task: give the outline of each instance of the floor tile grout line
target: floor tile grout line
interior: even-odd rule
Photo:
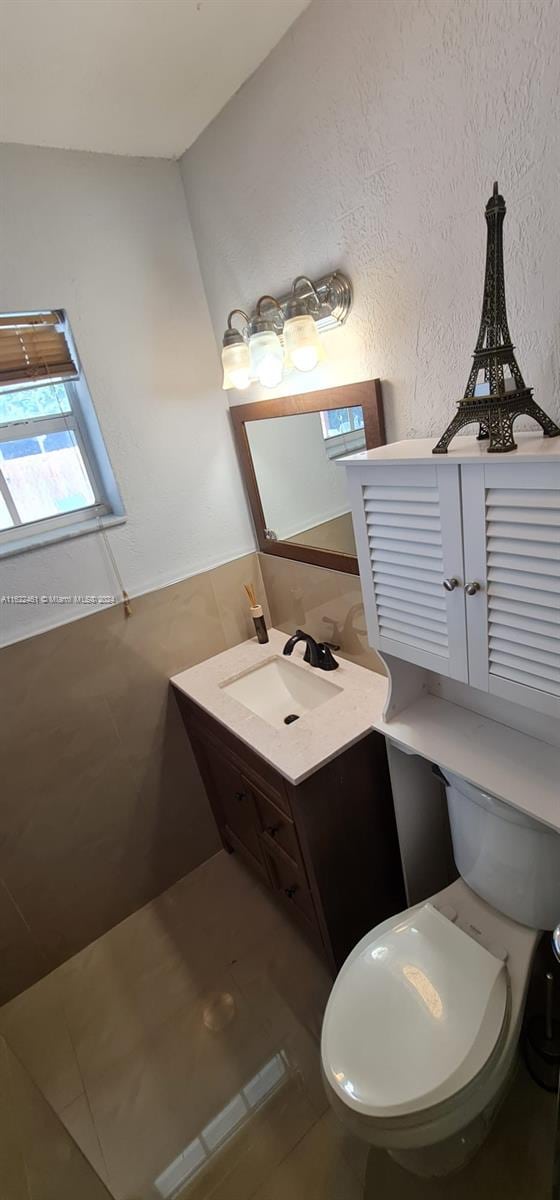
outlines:
[[[269,1038],[272,1031],[268,1024],[257,1012],[255,1004],[247,995],[245,989],[236,979],[231,970],[231,961],[225,960],[217,971],[216,981],[220,978],[226,979],[241,996],[260,1032]],[[187,1010],[203,998],[205,990],[204,988],[188,1000],[182,1003],[162,1021],[145,1033],[151,1041],[167,1026],[171,1026],[177,1019],[179,1013]],[[103,1161],[105,1165],[110,1186],[112,1186],[111,1176],[103,1148],[103,1140],[97,1124],[89,1093],[90,1082],[83,1074],[78,1062],[80,1077],[83,1083],[84,1093],[91,1115],[97,1139],[99,1143]],[[310,1096],[307,1096],[310,1108],[313,1114],[313,1121],[275,1166],[275,1171],[284,1160],[315,1125],[322,1119],[323,1113],[319,1113]],[[134,1056],[138,1050],[138,1044],[117,1057],[96,1077],[95,1082],[114,1067],[115,1063]],[[213,1192],[222,1184],[218,1182]],[[250,1200],[250,1196],[242,1198],[244,1200]],[[303,1089],[307,1095],[305,1083]],[[263,944],[267,944],[264,937]],[[293,1020],[298,1023],[294,1015]]]
[[[271,1029],[257,1012],[254,1004],[247,995],[243,986],[236,980],[231,971],[231,962],[224,962],[216,978],[223,977],[230,981],[235,990],[239,992],[261,1033],[268,1037],[271,1033]],[[283,1155],[274,1168],[275,1171],[295,1148],[299,1143],[323,1117],[325,1113],[319,1113],[304,1085],[304,1088],[313,1117],[311,1124],[297,1139],[289,1150]],[[204,995],[204,989],[152,1029],[148,1031],[150,1038],[156,1035],[165,1027],[172,1024],[181,1010],[187,1010]],[[106,1162],[101,1134],[98,1130],[89,1096],[88,1082],[86,1078],[84,1082],[85,1093],[91,1112],[95,1130],[101,1146],[103,1160]],[[121,1056],[121,1061],[136,1054],[139,1047],[135,1046]],[[115,1061],[98,1075],[99,1079],[114,1066]],[[217,1182],[213,1192],[223,1184],[223,1180]],[[252,1191],[248,1197],[243,1196],[243,1200],[248,1200],[256,1193]],[[108,1178],[111,1185],[111,1175],[107,1167]],[[262,1186],[262,1182],[256,1186],[255,1192]],[[211,1192],[207,1200],[211,1200]]]
[[[76,1060],[85,1098],[90,1112],[94,1128],[109,1181],[109,1187],[112,1187],[112,1179],[104,1150],[102,1134],[98,1127],[93,1106],[90,1097],[90,1086],[102,1079],[105,1074],[114,1069],[116,1063],[125,1061],[138,1053],[139,1043],[129,1048],[125,1053],[118,1055],[93,1079],[89,1079],[83,1072],[71,1032],[67,1025],[68,1034]],[[176,1009],[153,1027],[145,1031],[146,1038],[151,1041],[161,1033],[167,1026],[171,1026],[177,1019],[179,1013],[188,1011],[190,1007],[200,1001],[204,995],[204,988],[187,1001],[183,1001]],[[229,963],[224,963],[216,973],[216,980],[224,975],[243,996],[248,1008],[252,1011],[252,1007],[231,973]],[[263,1024],[259,1022],[260,1032],[269,1032]]]
[[[114,1069],[117,1064],[123,1062],[137,1053],[140,1045],[144,1041],[154,1042],[165,1028],[177,1020],[180,1014],[187,1012],[189,1008],[201,1001],[207,992],[213,990],[213,986],[209,988],[206,984],[187,999],[183,998],[167,1015],[153,1025],[143,1027],[142,1033],[136,1042],[129,1045],[127,1049],[118,1053],[108,1061],[103,1068],[91,1076],[83,1070],[72,1036],[69,1026],[67,1026],[84,1092],[89,1095],[90,1086],[97,1084],[108,1072]],[[213,985],[220,979],[227,978],[232,984],[235,990],[241,992],[241,989],[231,972],[229,963],[223,962],[209,981]],[[266,1028],[262,1025],[261,1029],[267,1032]]]
[[[8,886],[3,878],[0,878],[0,884],[5,892],[10,902],[20,918],[30,936],[32,936],[32,930],[24,914]]]
[[[316,1116],[316,1118],[311,1124],[296,1140],[287,1152],[283,1155],[274,1168],[271,1177],[278,1172],[295,1151],[315,1129],[323,1118]],[[249,1195],[245,1200],[254,1200],[267,1184],[261,1182]],[[313,1104],[311,1107],[315,1113]]]
[[[81,1089],[72,1093],[70,1099],[66,1099],[64,1104],[60,1107],[56,1105],[46,1096],[42,1086],[35,1077],[34,1071],[29,1066],[23,1066],[26,1071],[52,1111],[60,1118],[61,1112],[67,1108],[84,1094],[85,1088],[80,1066],[67,1021],[63,1003],[58,994],[57,988],[54,995],[50,1000],[53,1009],[67,1037],[72,1056],[72,1061]],[[56,972],[56,969],[24,991],[0,1007],[0,1016],[4,1007],[15,1003],[29,991],[40,986],[46,986]],[[5,1038],[6,1043],[19,1060],[19,1054],[11,1044],[9,1033],[5,1033],[0,1030],[0,1035]]]
[[[105,1173],[106,1178],[101,1180],[108,1188],[110,1180],[108,1167],[105,1157],[87,1093],[84,1089],[58,1113],[56,1115],[62,1123],[68,1135],[76,1145],[97,1176],[101,1178],[95,1168],[85,1151],[80,1145],[74,1136],[68,1129],[64,1119],[64,1115],[79,1099],[85,1102],[90,1119]]]
[[[92,1108],[81,1065],[68,1020],[63,999],[61,999],[60,1004],[61,1013],[73,1055],[78,1075],[82,1085],[82,1094],[85,1100],[90,1117],[103,1164],[106,1172],[107,1182],[106,1186],[111,1190],[111,1195],[113,1195],[111,1178],[102,1143],[97,1125]],[[75,1103],[74,1099],[71,1103]]]
[[[68,983],[65,972],[69,963],[64,963],[52,973],[59,972],[53,1002],[65,1032],[76,1073],[76,1086],[80,1085],[81,1090],[64,1105],[64,1109],[68,1108],[80,1098],[84,1098],[106,1176],[106,1186],[112,1189],[113,1184],[102,1138],[92,1101],[92,1090],[97,1076],[90,1077],[80,1058],[71,1020],[68,1015],[65,993]],[[226,980],[237,993],[245,1006],[252,1025],[267,1038],[275,1033],[279,1036],[277,1026],[280,1022],[274,1019],[274,1012],[271,1020],[266,1019],[266,1009],[251,992],[252,975],[240,983],[234,972],[234,963],[229,954],[219,954],[219,965],[213,974],[213,979],[217,982],[219,978]],[[325,1115],[311,1098],[305,1082],[310,1071],[306,1056],[304,1070],[300,1071],[302,1087],[309,1104],[309,1125],[297,1135],[293,1144],[284,1152],[278,1147],[280,1157],[271,1167],[271,1174],[275,1172],[317,1126]],[[184,996],[174,1009],[152,1027],[145,1026],[145,1033],[150,1041],[159,1036],[166,1027],[171,1028],[181,1012],[186,1012],[204,997],[205,992],[213,985],[211,980],[203,980],[194,995]],[[251,956],[256,956],[261,964],[254,977],[266,971],[267,951],[270,941],[270,932],[260,932],[254,944],[246,945],[242,929],[235,924],[235,934],[241,933],[240,954],[236,961],[242,964],[244,959],[250,964]],[[316,1039],[307,1025],[298,1018],[296,1009],[280,994],[290,1016],[290,1028],[283,1037],[301,1031],[318,1054]],[[114,1062],[138,1054],[139,1043],[120,1055],[106,1069],[112,1069]],[[258,1193],[266,1182],[261,1180],[243,1200],[247,1200]],[[146,903],[138,913],[153,905],[159,897]],[[260,898],[256,895],[248,899],[258,904]],[[106,935],[102,935],[95,941],[100,943]],[[125,920],[134,919],[136,912]],[[220,857],[219,851],[212,859]],[[200,866],[207,867],[208,861]],[[104,1068],[99,1077],[106,1073]],[[292,1021],[295,1027],[291,1031]],[[284,1019],[280,1013],[280,1021]],[[272,978],[270,983],[275,986]],[[61,1117],[61,1111],[56,1114]]]
[[[271,1175],[277,1171],[296,1148],[308,1135],[316,1126],[321,1118],[317,1117],[312,1104],[308,1100],[311,1111],[314,1113],[315,1118],[299,1136],[286,1152],[282,1155],[271,1171]],[[231,1167],[226,1175],[217,1180],[211,1191],[204,1198],[204,1200],[211,1200],[224,1186],[238,1168],[238,1162]],[[262,1180],[243,1196],[243,1200],[253,1200],[266,1184]]]
[[[101,1158],[105,1170],[106,1180],[106,1185],[111,1192],[111,1195],[114,1196],[111,1176],[100,1135],[87,1091],[84,1092],[85,1099],[95,1135]]]

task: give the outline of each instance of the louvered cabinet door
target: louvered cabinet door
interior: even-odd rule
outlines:
[[[462,681],[467,679],[466,638],[459,475],[459,467],[452,465],[409,465],[401,463],[382,465],[374,461],[349,471],[349,486],[369,641],[379,650]],[[444,586],[444,579],[459,581],[450,592]]]
[[[469,683],[500,697],[529,706],[544,713],[560,717],[560,463],[525,464],[521,462],[462,467],[462,490],[465,568],[466,579],[481,583],[480,591],[466,598],[469,669]]]

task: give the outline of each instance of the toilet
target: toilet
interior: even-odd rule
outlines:
[[[337,976],[324,1015],[321,1044],[322,1067],[329,1102],[344,1124],[364,1141],[385,1148],[405,1169],[429,1178],[461,1169],[482,1143],[515,1070],[519,1036],[532,963],[541,930],[553,928],[560,919],[560,835],[449,772],[444,773],[455,861],[461,877],[441,892],[376,926],[354,947]]]

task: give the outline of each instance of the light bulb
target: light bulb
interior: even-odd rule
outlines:
[[[245,342],[241,340],[229,345],[225,345],[222,350],[223,380],[223,389],[225,390],[233,388],[237,390],[244,390],[250,382],[250,359],[249,348]]]
[[[303,371],[312,370],[318,363],[322,350],[322,346],[314,319],[310,314],[290,316],[284,324],[284,339],[287,354],[296,369]]]
[[[275,388],[281,381],[283,372],[284,352],[277,334],[272,330],[266,330],[252,334],[249,341],[250,355],[252,373],[264,387]]]

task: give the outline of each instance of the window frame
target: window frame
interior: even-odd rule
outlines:
[[[320,413],[324,445],[327,457],[331,460],[336,460],[365,448],[366,442],[365,417],[362,421],[362,425],[339,433],[329,431],[326,416],[329,410],[325,410]],[[353,409],[361,406],[352,404],[348,404],[329,411],[335,412],[346,411],[350,413]]]
[[[75,379],[52,379],[13,388],[13,392],[57,384],[65,389],[71,410],[48,416],[27,417],[0,424],[0,442],[21,440],[57,432],[72,432],[83,459],[85,470],[95,499],[94,504],[71,511],[57,514],[32,522],[14,524],[6,530],[0,530],[0,559],[126,522],[126,515],[122,499],[111,465],[100,427],[66,315],[64,312],[64,332],[79,374]],[[13,520],[18,510],[0,468],[0,493]],[[3,393],[11,391],[7,386]]]

